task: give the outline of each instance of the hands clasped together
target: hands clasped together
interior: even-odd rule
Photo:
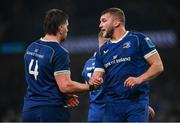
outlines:
[[[95,89],[98,89],[99,87],[103,82],[103,78],[102,77],[92,76],[89,81],[88,83],[91,85],[94,85]]]

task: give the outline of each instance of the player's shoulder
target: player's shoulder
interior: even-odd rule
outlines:
[[[41,40],[39,40],[36,42],[44,45],[48,47],[54,51],[55,53],[59,53],[68,54],[69,53],[67,49],[65,49],[62,45],[57,42],[45,42]]]
[[[105,54],[108,52],[109,52],[110,48],[111,48],[111,44],[112,44],[110,40],[108,41],[101,46],[98,50],[97,53],[97,54],[99,54],[94,57]]]
[[[150,37],[149,37],[143,33],[141,32],[137,32],[133,31],[135,32],[132,31],[128,34],[134,36],[140,44],[141,41],[142,43],[145,42],[152,42],[151,41]],[[152,44],[153,43],[151,43],[151,44]]]
[[[142,45],[140,46],[148,46],[150,48],[155,48],[156,47],[154,43],[152,41],[150,37],[141,32],[131,32],[132,35],[136,35],[138,44],[138,46]]]
[[[36,48],[37,44],[37,41],[39,40],[36,40],[32,42],[28,45],[27,44],[26,51],[26,52],[30,50],[32,50]]]
[[[111,41],[109,40],[103,44],[99,49],[99,50],[103,50],[108,48],[111,43]]]
[[[56,52],[61,52],[62,53],[69,54],[68,50],[62,46],[62,45],[57,43],[57,44],[52,47],[54,48]]]
[[[139,38],[146,38],[147,37],[144,33],[136,31],[129,31],[129,36],[133,35],[131,36],[137,36]]]

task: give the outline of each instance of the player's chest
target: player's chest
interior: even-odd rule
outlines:
[[[139,49],[137,44],[136,42],[132,40],[133,41],[128,41],[115,44],[112,44],[107,47],[108,48],[103,49],[102,54],[103,54],[102,56],[104,60],[104,62],[105,62],[116,59],[127,58],[132,57],[130,58],[137,57],[138,57],[139,53]]]

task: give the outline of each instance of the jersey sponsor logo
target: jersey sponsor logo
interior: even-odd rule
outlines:
[[[130,48],[131,46],[131,44],[129,40],[128,42],[127,42],[123,44],[123,48]]]
[[[28,55],[35,56],[39,58],[44,58],[44,55],[39,54],[35,52],[33,52],[27,51],[26,54]]]
[[[111,61],[105,64],[104,63],[105,68],[107,68],[111,66],[112,65],[124,62],[128,62],[131,61],[131,57],[123,57],[125,58],[114,59]]]

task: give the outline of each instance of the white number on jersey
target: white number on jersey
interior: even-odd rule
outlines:
[[[34,75],[35,79],[36,80],[37,80],[38,72],[38,60],[35,60],[35,66],[34,70],[32,70],[32,66],[34,62],[34,59],[31,59],[29,66],[29,74],[30,74]]]

